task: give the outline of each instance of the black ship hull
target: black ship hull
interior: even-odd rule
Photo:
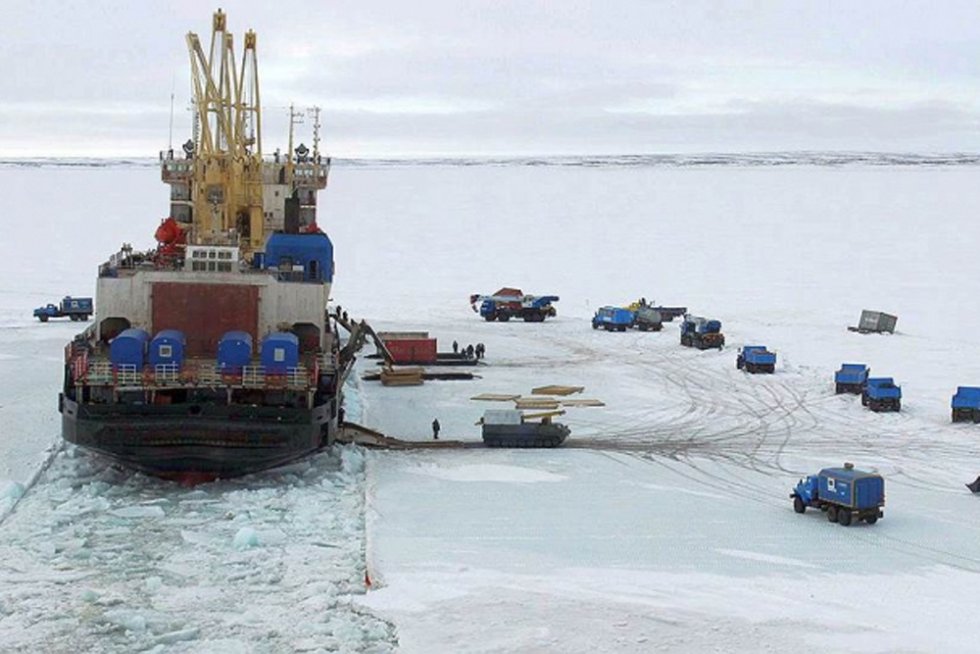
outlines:
[[[64,440],[110,457],[124,465],[152,475],[182,481],[202,481],[239,476],[272,468],[306,456],[332,443],[338,428],[336,398],[311,409],[255,406],[193,405],[160,406],[111,404],[80,404],[62,394],[59,401]]]

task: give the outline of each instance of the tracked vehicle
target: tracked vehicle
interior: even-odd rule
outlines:
[[[487,447],[534,448],[550,448],[560,446],[571,432],[566,425],[552,422],[552,418],[563,414],[563,411],[554,411],[535,414],[525,414],[518,410],[487,410],[481,420],[483,441]]]

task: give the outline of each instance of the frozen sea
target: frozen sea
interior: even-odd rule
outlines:
[[[350,416],[393,435],[424,440],[437,416],[445,437],[478,441],[479,393],[526,393],[543,384],[579,384],[605,407],[568,409],[572,439],[557,451],[368,452],[346,446],[278,471],[189,490],[134,475],[60,443],[57,399],[64,345],[79,325],[31,321],[31,309],[66,294],[92,294],[97,265],[124,241],[146,249],[167,205],[167,189],[147,162],[0,162],[6,232],[0,255],[0,516],[0,649],[14,651],[684,652],[728,651],[973,652],[980,633],[973,600],[980,577],[980,500],[962,486],[980,474],[980,426],[949,423],[949,399],[957,385],[980,385],[977,157],[806,153],[785,155],[337,162],[321,202],[321,220],[336,248],[335,303],[378,328],[431,331],[442,344],[485,342],[488,356],[477,380],[392,389],[357,380],[350,390]],[[873,527],[831,525],[820,512],[796,515],[787,496],[799,476],[846,460],[886,476],[886,517]],[[642,296],[723,320],[728,346],[720,353],[679,348],[676,321],[659,333],[595,333],[588,322],[597,306],[628,302]],[[541,324],[484,323],[468,307],[468,296],[505,286],[561,296],[558,318]],[[854,397],[833,395],[832,371],[844,361],[862,362],[903,385],[901,414],[872,414]],[[759,342],[779,353],[775,376],[747,376],[733,367],[737,346]],[[863,308],[899,315],[896,335],[848,333]]]

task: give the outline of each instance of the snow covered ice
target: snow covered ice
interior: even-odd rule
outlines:
[[[437,416],[445,439],[479,440],[475,422],[489,405],[467,399],[481,392],[516,393],[549,383],[582,385],[606,407],[569,409],[570,440],[560,450],[371,452],[340,448],[278,471],[189,490],[121,471],[78,449],[57,449],[62,349],[77,325],[31,322],[31,308],[67,294],[91,294],[97,264],[124,240],[148,248],[167,194],[153,166],[0,168],[12,215],[26,215],[44,193],[48,220],[17,220],[0,248],[9,273],[0,282],[0,440],[0,506],[14,507],[0,526],[0,642],[11,651],[298,651],[513,652],[785,651],[804,647],[857,652],[969,652],[980,634],[971,599],[980,580],[980,501],[962,486],[980,473],[980,429],[949,422],[949,399],[957,385],[980,385],[976,207],[980,206],[976,160],[861,157],[762,155],[695,160],[497,161],[490,165],[341,163],[333,169],[321,221],[336,245],[335,300],[377,329],[428,330],[447,344],[486,343],[488,364],[473,382],[434,382],[408,389],[357,381],[346,407],[352,419],[399,437],[426,439]],[[885,518],[873,527],[832,525],[818,512],[795,515],[787,494],[800,476],[848,460],[886,478]],[[593,310],[642,296],[723,321],[728,347],[719,353],[679,348],[676,321],[659,333],[598,333],[588,326]],[[470,311],[466,298],[507,285],[560,296],[557,319],[535,325],[486,323]],[[873,415],[852,396],[834,396],[831,376],[842,361],[863,362],[904,386],[903,412]],[[766,343],[779,357],[775,376],[748,376],[733,367],[736,347]],[[845,331],[866,307],[899,315],[897,335],[863,336]],[[102,204],[76,202],[95,193]]]

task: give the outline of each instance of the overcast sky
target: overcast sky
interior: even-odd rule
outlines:
[[[286,106],[322,106],[325,150],[345,157],[454,154],[594,154],[793,150],[980,151],[980,2],[761,1],[721,2],[635,0],[580,2],[573,0],[460,0],[441,2],[425,0],[227,0],[221,3],[238,44],[247,28],[257,30],[266,151],[285,141]],[[189,137],[189,66],[184,34],[195,30],[208,45],[213,7],[196,0],[163,2],[78,0],[6,1],[0,23],[0,155],[151,155],[167,147],[171,88],[176,91],[175,144]]]

